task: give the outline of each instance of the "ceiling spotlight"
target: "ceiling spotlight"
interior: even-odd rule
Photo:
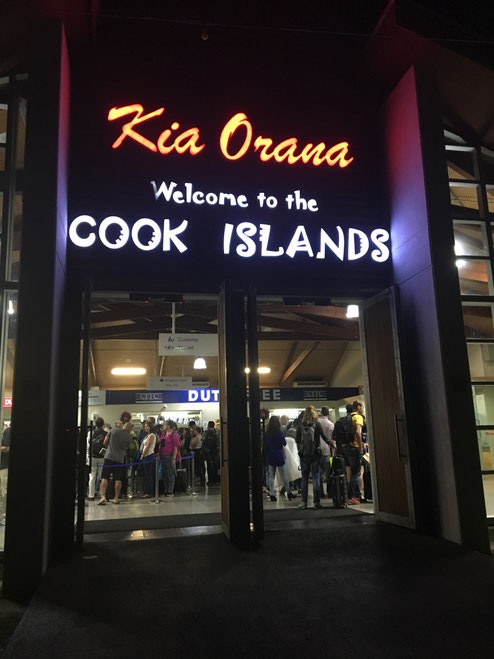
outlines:
[[[267,374],[271,372],[271,371],[270,367],[259,367],[257,370],[259,374]]]
[[[199,357],[195,359],[193,367],[195,369],[206,369],[207,367],[205,359],[201,357]]]
[[[120,367],[118,367],[111,370],[112,375],[146,375],[146,369],[144,368]]]
[[[252,370],[248,367],[247,366],[244,370],[246,374],[250,373],[250,370]]]
[[[346,317],[350,319],[357,318],[359,317],[359,309],[358,305],[353,305],[351,304],[347,306],[347,310]]]

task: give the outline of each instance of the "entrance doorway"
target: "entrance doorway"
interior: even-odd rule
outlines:
[[[347,414],[346,406],[359,398],[366,405],[365,448],[360,485],[363,502],[341,511],[333,508],[328,471],[321,467],[323,509],[316,514],[323,517],[374,513],[381,519],[413,526],[413,505],[399,345],[395,316],[394,298],[387,294],[360,306],[360,316],[349,317],[348,305],[358,300],[324,300],[257,295],[253,287],[248,290],[225,283],[218,295],[92,293],[90,297],[88,330],[81,354],[87,363],[86,376],[87,397],[81,396],[81,418],[94,425],[97,418],[103,418],[107,427],[117,425],[123,412],[128,412],[139,445],[143,435],[142,422],[152,416],[158,441],[167,420],[173,423],[180,438],[180,458],[177,463],[180,485],[173,498],[164,496],[162,471],[154,474],[155,491],[147,494],[139,456],[126,455],[126,474],[119,505],[98,505],[98,469],[93,470],[92,489],[87,489],[87,466],[78,491],[89,498],[83,508],[78,500],[78,524],[87,533],[117,530],[132,532],[167,527],[202,527],[224,532],[232,541],[244,546],[263,537],[265,525],[274,527],[291,520],[303,518],[301,485],[292,473],[287,489],[282,479],[270,484],[265,437],[270,417],[278,417],[286,435],[307,407],[314,406],[317,416],[325,412],[331,424]],[[164,342],[183,335],[210,339],[210,352],[189,354],[164,347]],[[210,424],[218,434],[220,448],[216,461],[208,461],[198,442],[191,446],[191,434],[204,436]],[[142,368],[145,372],[123,375],[111,374],[113,368]],[[199,358],[205,359],[205,369],[193,368]],[[311,484],[307,502],[309,509],[314,502]]]

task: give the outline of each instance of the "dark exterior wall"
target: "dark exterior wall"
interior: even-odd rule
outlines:
[[[419,456],[413,478],[418,526],[457,542],[461,540],[449,437],[450,430],[447,412],[446,394],[442,374],[442,365],[430,247],[427,209],[414,70],[410,69],[389,97],[385,109],[389,193],[390,197],[392,251],[395,282],[401,291],[406,369],[409,381],[408,402],[409,435],[413,446],[412,454]]]
[[[407,385],[408,421],[412,450],[413,483],[418,527],[456,542],[462,542],[485,551],[487,537],[471,396],[461,314],[458,280],[454,267],[453,234],[449,211],[448,190],[440,120],[430,90],[420,87],[420,101],[417,97],[417,72],[411,68],[389,96],[384,110],[385,123],[394,279],[401,291]],[[460,446],[466,457],[466,462],[460,461]],[[468,478],[463,475],[467,463],[469,471]]]
[[[42,25],[32,44],[32,56],[29,67],[29,104],[28,108],[20,290],[18,310],[18,329],[13,396],[15,400],[12,416],[12,442],[5,550],[4,594],[11,597],[29,596],[49,564],[52,548],[50,541],[50,527],[58,523],[52,513],[52,499],[56,484],[58,497],[65,485],[57,480],[53,459],[57,452],[58,411],[56,404],[56,385],[59,362],[60,329],[62,325],[62,308],[65,291],[66,228],[67,221],[66,186],[69,106],[69,72],[65,42],[61,25],[55,22]]]

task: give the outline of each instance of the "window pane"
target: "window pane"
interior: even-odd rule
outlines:
[[[487,517],[494,517],[494,475],[483,475],[484,494],[485,500],[486,511]]]
[[[10,429],[12,405],[13,401],[12,396],[13,385],[15,349],[17,325],[17,293],[6,293],[4,305],[2,312],[5,322],[6,331],[2,345],[1,356],[2,385],[1,389],[2,405],[1,409],[2,433],[2,446],[10,449]],[[0,549],[3,549],[6,506],[7,500],[7,486],[9,455],[9,451],[2,450],[0,460]]]
[[[450,179],[474,180],[476,178],[475,173],[475,153],[473,148],[469,147],[462,147],[456,148],[450,147],[446,147],[446,154],[448,170],[448,175]]]
[[[491,304],[483,304],[463,303],[463,315],[466,338],[494,338],[494,331],[493,310]]]
[[[486,188],[488,207],[488,212],[490,213],[494,213],[494,186],[490,185],[487,185]]]
[[[494,184],[494,151],[490,150],[485,147],[481,147],[481,163],[484,180],[490,183]]]
[[[18,130],[17,139],[16,169],[23,169],[24,167],[25,139],[26,141],[26,122],[27,106],[26,99],[21,98],[19,102]]]
[[[471,380],[485,380],[494,381],[494,343],[467,343],[468,354]]]
[[[14,209],[12,233],[12,240],[10,258],[10,268],[9,277],[10,281],[19,281],[19,275],[20,252],[21,242],[22,221],[23,205],[23,196],[22,192],[16,192],[14,199]]]
[[[0,102],[0,171],[5,171],[6,142],[7,120],[7,105]]]
[[[462,295],[491,295],[493,291],[491,271],[491,267],[489,261],[477,260],[470,260],[461,258],[456,260],[458,271],[460,286],[460,291]]]
[[[481,467],[482,471],[487,471],[494,470],[494,430],[487,430],[485,431],[477,431]]]
[[[479,222],[471,222],[460,220],[454,220],[455,255],[460,256],[477,256],[488,255],[488,251],[487,242],[485,234],[485,226]]]
[[[450,181],[450,201],[453,206],[477,210],[479,209],[478,192],[478,186],[475,184],[465,184],[451,183]]]
[[[475,385],[472,387],[476,421],[476,425],[494,425],[494,385]]]

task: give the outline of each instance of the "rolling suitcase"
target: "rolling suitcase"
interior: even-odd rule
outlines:
[[[348,488],[346,476],[346,471],[344,458],[340,455],[334,455],[332,462],[332,470],[330,478],[330,494],[333,500],[333,508],[347,508],[348,492]]]
[[[174,493],[185,493],[187,489],[186,470],[185,468],[180,468],[176,470],[175,484],[174,487]]]

